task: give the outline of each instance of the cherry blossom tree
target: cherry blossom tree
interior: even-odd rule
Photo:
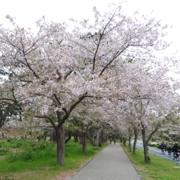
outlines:
[[[114,77],[109,76],[107,81],[109,90],[108,89],[104,90],[108,94],[108,98],[103,105],[103,108],[105,108],[105,112],[107,112],[112,115],[108,118],[111,119],[111,123],[115,121],[116,126],[123,132],[127,134],[131,137],[133,130],[135,135],[134,140],[133,152],[135,152],[135,149],[138,131],[141,131],[144,148],[144,153],[145,161],[149,162],[148,148],[147,147],[149,141],[153,135],[162,125],[164,123],[169,120],[169,116],[178,106],[178,94],[175,93],[172,83],[167,75],[168,71],[168,67],[160,66],[158,62],[158,64],[152,64],[148,61],[133,61],[124,63],[120,66],[116,65],[113,70],[116,72]]]
[[[138,62],[135,66],[135,63],[129,72],[124,72],[124,76],[129,79],[128,84],[124,82],[124,93],[122,92],[121,95],[125,94],[124,95],[125,99],[123,105],[123,112],[124,116],[128,119],[127,126],[131,125],[136,132],[138,129],[141,131],[144,149],[144,154],[145,162],[149,162],[149,158],[147,145],[152,136],[161,126],[167,119],[168,121],[168,115],[174,111],[174,107],[177,107],[178,104],[177,99],[177,95],[174,91],[172,86],[166,75],[168,69],[160,67],[155,69],[151,69],[147,66],[143,67],[138,65]],[[135,142],[137,137],[135,136]],[[128,68],[131,66],[130,64]]]
[[[39,29],[38,33],[34,33],[29,29],[25,29],[20,27],[8,16],[13,25],[14,29],[6,29],[0,26],[0,46],[1,58],[0,65],[11,74],[10,78],[4,83],[0,84],[2,93],[1,97],[1,101],[15,103],[19,105],[23,112],[30,112],[37,118],[49,120],[56,133],[57,141],[57,164],[64,165],[64,124],[69,118],[72,112],[87,98],[100,98],[108,103],[112,99],[124,99],[126,92],[129,96],[137,90],[127,86],[129,78],[119,75],[119,71],[124,69],[123,64],[128,65],[124,62],[152,57],[152,53],[158,49],[163,49],[168,45],[160,40],[164,36],[163,29],[159,22],[152,19],[148,20],[144,18],[140,21],[134,18],[125,17],[121,12],[121,5],[114,10],[102,15],[94,7],[95,17],[95,22],[93,25],[89,24],[88,20],[84,20],[70,32],[67,29],[67,25],[62,23],[46,22],[44,18],[37,22]],[[116,81],[121,85],[112,84]],[[112,119],[109,114],[109,120],[109,124]],[[145,87],[141,87],[144,93]],[[151,93],[151,87],[148,86],[150,91]],[[143,81],[145,80],[142,74]]]
[[[12,74],[8,82],[2,85],[4,89],[2,98],[2,101],[8,101],[18,103],[23,109],[23,111],[27,112],[31,111],[35,117],[46,119],[50,121],[55,130],[57,138],[57,160],[58,164],[64,164],[64,133],[63,124],[70,114],[73,109],[86,97],[87,93],[83,88],[77,90],[78,82],[82,82],[80,78],[72,73],[71,67],[76,67],[75,63],[77,63],[73,58],[73,56],[67,61],[71,48],[66,41],[62,45],[62,41],[68,37],[64,36],[69,34],[65,32],[65,26],[58,24],[49,24],[39,21],[38,25],[40,29],[36,36],[31,32],[17,26],[12,19],[11,20],[14,25],[14,29],[12,30],[1,29],[1,50],[2,54],[1,58],[4,68],[7,68]],[[70,73],[73,78],[70,81]],[[53,120],[57,117],[57,121]],[[74,87],[74,89],[70,88]]]

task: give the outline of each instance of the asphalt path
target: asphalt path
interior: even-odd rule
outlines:
[[[68,180],[142,180],[141,176],[140,176],[126,154],[125,153],[119,143],[115,143],[117,144],[111,144],[104,149],[96,156],[90,161],[82,168],[70,177]]]
[[[180,161],[176,160],[173,160],[173,153],[171,153],[171,156],[169,156],[167,151],[163,154],[162,154],[160,149],[153,147],[149,147],[148,145],[149,153],[157,156],[158,156],[162,158],[167,159],[176,163],[180,164]],[[143,150],[143,145],[142,141],[137,141],[137,143],[136,147]]]

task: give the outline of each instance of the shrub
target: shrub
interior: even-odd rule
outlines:
[[[55,144],[41,143],[43,144],[34,144],[31,148],[24,150],[20,152],[14,152],[12,151],[9,156],[8,159],[9,162],[22,161],[32,161],[34,160],[46,158],[47,156],[50,157],[56,157]]]
[[[0,148],[0,155],[5,155],[8,151],[8,149],[6,148]]]

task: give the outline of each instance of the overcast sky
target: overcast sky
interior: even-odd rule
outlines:
[[[99,10],[100,12],[107,11],[108,3],[113,2],[119,2],[122,0],[29,0],[31,1],[25,0],[0,0],[1,7],[0,14],[0,24],[8,25],[8,21],[5,18],[6,14],[16,18],[16,22],[22,26],[31,27],[35,26],[35,22],[43,16],[44,16],[49,20],[59,21],[66,20],[73,17],[75,19],[89,18],[93,17],[93,13],[92,9],[95,5]],[[179,22],[180,14],[180,0],[127,0],[128,4],[127,2],[124,6],[126,12],[131,13],[139,9],[140,13],[149,14],[152,10],[154,11],[153,16],[159,20],[160,19],[167,24],[173,25],[172,34],[175,42],[175,40],[179,41],[179,37],[180,27],[180,20]]]
[[[122,0],[29,0],[31,1],[23,0],[0,0],[1,6],[0,16],[0,20],[3,20],[4,16],[8,14],[16,17],[18,21],[26,25],[31,24],[44,15],[50,19],[58,20],[61,19],[66,19],[69,17],[79,18],[88,17],[92,15],[92,7],[95,6],[102,11],[107,10],[108,2],[119,2]],[[180,14],[179,7],[180,3],[179,0],[127,0],[127,10],[132,11],[138,9],[142,12],[147,13],[152,10],[156,11],[157,18],[164,19],[166,22],[176,24]]]
[[[122,0],[0,0],[1,7],[0,14],[0,24],[3,24],[5,26],[9,26],[8,22],[5,18],[6,15],[9,15],[16,19],[16,21],[20,26],[31,27],[31,28],[35,27],[35,22],[43,16],[45,16],[47,20],[60,21],[64,20],[65,21],[69,18],[79,19],[86,18],[93,18],[93,13],[92,9],[95,5],[100,12],[107,11],[108,7],[108,3],[113,2],[119,2]],[[161,20],[165,24],[173,25],[173,28],[169,32],[169,40],[172,41],[172,51],[180,50],[179,44],[180,36],[180,20],[179,22],[180,14],[180,0],[127,0],[127,3],[123,6],[126,13],[130,14],[138,9],[141,14],[148,14],[153,11],[150,17],[154,17],[158,20]],[[178,57],[180,60],[180,51]]]

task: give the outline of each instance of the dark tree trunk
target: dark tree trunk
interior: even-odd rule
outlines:
[[[123,137],[123,145],[126,146],[126,137]]]
[[[70,132],[68,132],[68,136],[65,140],[65,144],[67,144],[69,140],[70,140],[72,136],[71,137],[72,133]]]
[[[78,136],[75,132],[74,135],[74,142],[78,142]]]
[[[123,140],[123,137],[121,135],[120,137],[120,141],[122,144]]]
[[[54,129],[52,131],[51,129],[50,138],[51,143],[52,142],[56,142],[56,133]]]
[[[86,134],[88,139],[93,146],[96,146],[96,144],[93,139],[89,134],[88,132],[87,134]]]
[[[100,140],[103,129],[102,127],[97,131],[96,136],[96,137],[95,141],[96,145],[101,146],[101,141]]]
[[[133,146],[133,150],[132,154],[136,154],[136,147],[138,135],[138,130],[136,129],[134,129],[134,139]]]
[[[64,165],[64,161],[65,145],[65,137],[64,128],[62,125],[60,128],[59,126],[56,130],[56,134],[57,150],[57,163],[60,165]]]
[[[144,154],[144,160],[147,164],[148,163],[150,162],[150,158],[148,152],[148,145],[146,139],[146,131],[144,127],[142,130],[142,138],[143,142]]]
[[[129,136],[129,140],[128,138],[129,141],[128,146],[130,153],[132,151],[131,146],[131,136]]]
[[[19,120],[22,121],[22,112],[20,108],[19,116]]]
[[[86,132],[83,132],[82,135],[82,139],[81,137],[82,141],[82,147],[83,153],[86,153],[87,152],[86,145]]]
[[[82,136],[83,135],[79,136],[79,144],[82,145],[83,141]]]
[[[101,147],[104,141],[103,138],[103,133],[104,135],[103,131],[103,129],[100,135],[99,142],[99,146]]]

